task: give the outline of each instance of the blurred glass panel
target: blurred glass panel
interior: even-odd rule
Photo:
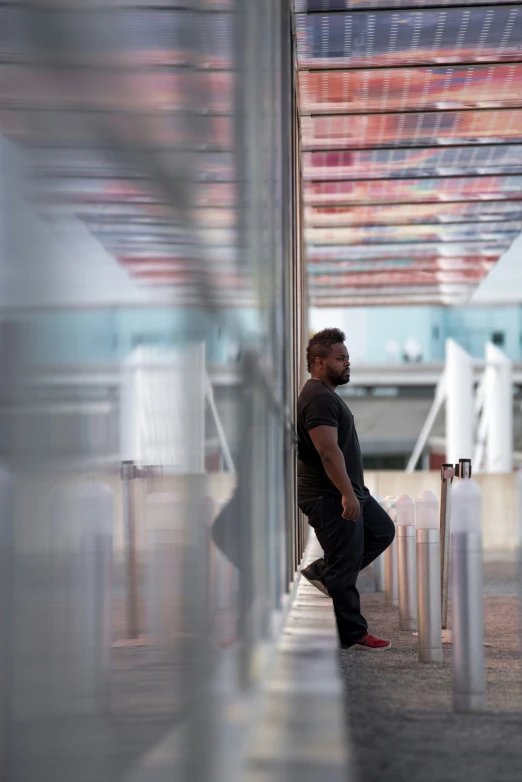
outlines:
[[[264,684],[258,654],[274,641],[274,617],[292,580],[306,541],[296,533],[294,415],[302,339],[303,280],[298,233],[297,126],[293,103],[294,60],[290,8],[266,1],[163,2],[145,8],[136,3],[51,4],[44,1],[28,6],[16,3],[0,7],[0,203],[1,345],[3,361],[2,460],[12,478],[8,585],[4,630],[9,705],[0,704],[10,726],[5,779],[32,780],[38,774],[50,779],[106,782],[151,778],[151,755],[166,740],[169,776],[187,782],[234,778],[228,770],[240,767],[246,726],[233,718]]]

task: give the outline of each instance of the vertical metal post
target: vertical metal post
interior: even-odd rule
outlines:
[[[484,651],[483,584],[482,561],[481,514],[480,489],[474,481],[464,480],[452,489],[452,531],[451,538],[452,560],[452,618],[453,640],[453,706],[455,712],[472,712],[486,710],[486,685]]]
[[[441,470],[441,489],[440,512],[441,563],[441,611],[442,629],[447,629],[448,607],[449,564],[450,560],[450,532],[451,496],[451,486],[454,475],[454,469],[452,464],[443,464]]]
[[[373,562],[372,566],[373,570],[374,586],[376,592],[384,592],[385,588],[385,569],[384,554],[382,554]]]
[[[416,582],[416,554],[415,527],[411,525],[406,526],[402,525],[397,527],[398,573],[399,611],[399,630],[417,631],[417,605]]]
[[[384,553],[385,605],[389,607],[397,607],[399,602],[398,591],[398,569],[397,546],[397,536]],[[393,521],[395,521],[395,509],[390,506],[388,512]]]
[[[133,461],[124,461],[121,465],[121,470],[123,505],[123,512],[126,560],[125,564],[126,568],[125,576],[126,584],[126,604],[127,638],[132,639],[138,638],[139,632],[137,582],[136,533],[136,524],[134,482],[136,475],[136,467]]]
[[[398,568],[399,618],[399,630],[415,631],[417,627],[416,563],[415,522],[415,507],[413,499],[407,495],[403,495],[397,499],[396,508],[396,521]]]
[[[442,648],[441,611],[440,586],[441,582],[440,554],[439,505],[437,497],[433,492],[425,491],[418,495],[416,503],[416,525],[417,579],[419,663],[443,663]]]
[[[440,598],[440,532],[436,529],[417,529],[416,537],[417,559],[418,626],[419,654],[419,663],[442,663],[441,603]]]

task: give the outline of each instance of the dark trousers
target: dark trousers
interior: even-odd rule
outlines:
[[[324,582],[333,601],[341,647],[348,648],[365,636],[368,626],[360,610],[360,597],[355,583],[360,571],[366,567],[382,553],[393,541],[395,534],[395,527],[389,516],[375,499],[369,496],[360,501],[361,513],[356,522],[342,519],[343,510],[340,497],[326,495],[315,499],[298,502],[314,531],[324,552],[324,561],[318,560],[316,566],[324,571]]]

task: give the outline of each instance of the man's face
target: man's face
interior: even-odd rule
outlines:
[[[346,347],[343,343],[339,343],[332,346],[330,354],[325,360],[326,377],[327,381],[336,386],[347,384],[350,380],[350,364],[348,352]]]

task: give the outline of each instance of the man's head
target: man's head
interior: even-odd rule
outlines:
[[[350,365],[348,352],[344,344],[345,335],[340,329],[332,328],[323,330],[313,336],[308,343],[307,352],[307,364],[308,370],[313,378],[319,379],[334,387],[348,383],[350,379]]]

